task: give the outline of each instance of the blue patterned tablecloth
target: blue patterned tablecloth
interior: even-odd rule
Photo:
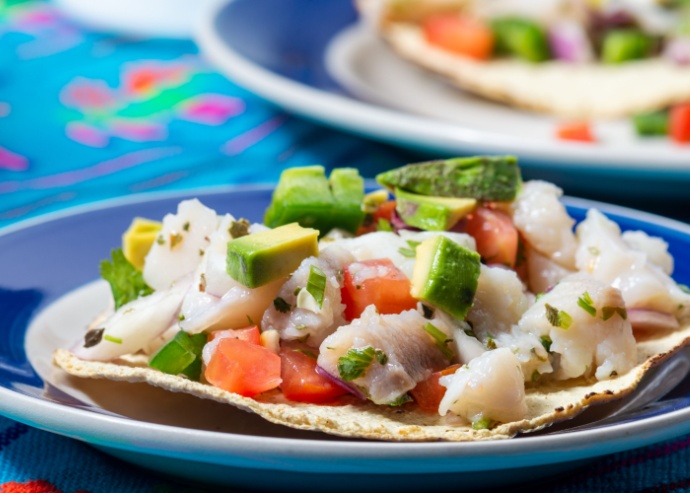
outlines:
[[[284,167],[320,163],[329,167],[357,165],[367,177],[412,159],[409,153],[321,127],[289,115],[269,105],[223,78],[201,59],[193,42],[161,40],[140,40],[93,33],[74,25],[46,2],[5,0],[0,6],[0,226],[72,206],[134,193],[222,184],[275,181]],[[157,493],[202,491],[193,487],[180,486],[109,457],[80,442],[52,434],[0,417],[0,493],[145,492]],[[566,492],[665,492],[690,490],[690,439],[683,437],[673,441],[601,459],[568,477],[538,487],[541,491]]]

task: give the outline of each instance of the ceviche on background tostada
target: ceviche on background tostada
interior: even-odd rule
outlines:
[[[442,76],[462,89],[508,105],[544,113],[571,120],[569,127],[584,120],[632,117],[633,128],[639,136],[667,135],[676,142],[690,143],[690,3],[682,0],[354,0],[362,17],[401,57]],[[581,131],[574,140],[592,140],[583,138]]]
[[[673,263],[665,242],[640,231],[625,231],[594,208],[575,228],[555,185],[541,181],[522,182],[516,158],[508,156],[453,158],[409,165],[377,175],[381,189],[365,194],[364,182],[355,168],[334,169],[327,178],[323,166],[285,169],[261,224],[211,210],[195,199],[183,201],[160,222],[136,217],[123,236],[123,244],[99,267],[113,294],[110,308],[89,327],[81,341],[54,354],[55,363],[74,376],[141,382],[235,405],[279,424],[345,436],[392,440],[471,440],[512,437],[519,431],[533,431],[575,415],[593,403],[620,398],[633,390],[646,371],[689,342],[690,293],[672,279]]]

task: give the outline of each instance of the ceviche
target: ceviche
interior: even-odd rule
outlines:
[[[328,177],[320,165],[284,170],[261,223],[210,209],[197,199],[185,200],[161,221],[135,217],[121,244],[99,268],[112,290],[111,307],[90,325],[74,347],[56,350],[54,361],[74,376],[139,381],[236,405],[280,424],[348,436],[402,440],[465,440],[508,437],[520,431],[535,430],[577,414],[592,403],[619,398],[633,390],[645,371],[684,345],[689,337],[690,292],[671,278],[674,266],[665,241],[640,231],[627,231],[593,208],[577,226],[560,200],[560,188],[544,181],[523,181],[515,157],[484,156],[417,163],[388,171],[376,177],[381,187],[365,194],[364,181],[355,168],[334,169]]]

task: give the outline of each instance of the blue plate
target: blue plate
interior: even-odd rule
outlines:
[[[158,218],[175,209],[180,200],[194,195],[211,208],[259,221],[270,199],[270,187],[205,189],[190,193],[144,195],[75,209],[19,224],[0,231],[0,313],[3,319],[0,334],[0,412],[26,424],[83,441],[123,459],[152,470],[198,482],[278,490],[304,488],[305,484],[327,484],[332,491],[351,491],[352,484],[363,490],[416,491],[452,485],[454,492],[477,486],[512,484],[561,473],[599,456],[638,447],[690,432],[690,398],[681,391],[648,407],[599,422],[613,411],[605,406],[591,409],[565,427],[510,440],[475,443],[390,443],[345,439],[278,426],[231,407],[138,384],[73,379],[50,365],[51,352],[76,340],[99,307],[83,297],[98,276],[98,264],[120,240],[120,236],[134,216]],[[639,229],[666,239],[677,262],[676,279],[690,284],[690,227],[677,222],[622,208],[580,200],[569,199],[569,212],[580,220],[588,207],[596,206],[626,229]],[[476,474],[484,470],[500,474]]]
[[[572,193],[611,197],[685,197],[690,178],[690,147],[673,145],[668,139],[642,139],[635,137],[629,121],[597,122],[595,129],[602,141],[595,145],[568,143],[554,139],[555,119],[508,108],[447,87],[444,83],[399,59],[367,29],[358,28],[352,0],[234,0],[211,12],[195,36],[203,52],[227,76],[262,97],[293,112],[325,124],[396,145],[438,155],[490,153],[513,153],[519,156],[525,173],[552,181]]]

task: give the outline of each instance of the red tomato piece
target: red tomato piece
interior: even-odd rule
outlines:
[[[416,307],[417,301],[410,294],[411,284],[407,277],[393,264],[391,260],[386,258],[363,261],[351,264],[344,269],[343,287],[341,291],[342,301],[346,306],[345,311],[345,317],[348,321],[360,317],[365,308],[370,305],[374,305],[380,314],[396,314]]]
[[[231,337],[225,337],[219,341],[215,350],[205,371],[205,377],[213,385],[222,389],[245,396],[250,397],[278,387],[281,382],[281,361],[279,356],[262,346]]]
[[[517,256],[519,236],[510,216],[502,211],[479,206],[467,219],[465,226],[465,232],[475,238],[478,252],[487,264],[499,264],[511,267],[515,266]]]
[[[563,140],[592,143],[596,142],[596,138],[594,136],[589,123],[587,122],[566,122],[568,123],[563,123],[558,126],[556,131],[556,135],[559,139]]]
[[[669,117],[669,132],[672,140],[677,143],[684,144],[690,143],[690,104],[682,104],[676,106],[671,109]]]
[[[442,376],[453,374],[461,365],[455,364],[443,370],[432,373],[427,379],[420,382],[410,392],[414,400],[422,411],[430,413],[437,413],[441,400],[445,394],[446,388],[441,385],[439,381]]]
[[[439,14],[429,17],[423,24],[422,28],[427,41],[431,44],[448,51],[477,60],[486,60],[491,57],[494,45],[494,36],[489,26],[481,20],[472,17],[455,14]]]
[[[216,339],[229,337],[246,341],[254,344],[261,345],[260,332],[257,325],[254,325],[237,329],[231,329],[219,330],[211,332],[208,337],[209,342]]]
[[[315,403],[321,403],[328,402],[347,393],[348,391],[316,372],[317,361],[315,353],[311,353],[309,348],[291,347],[283,347],[280,352],[281,362],[281,372],[282,382],[280,387],[286,398],[292,401]]]
[[[396,204],[396,200],[389,200],[379,205],[372,215],[370,224],[360,226],[357,232],[357,236],[368,233],[377,231],[379,221],[383,219],[390,223],[395,210]]]

